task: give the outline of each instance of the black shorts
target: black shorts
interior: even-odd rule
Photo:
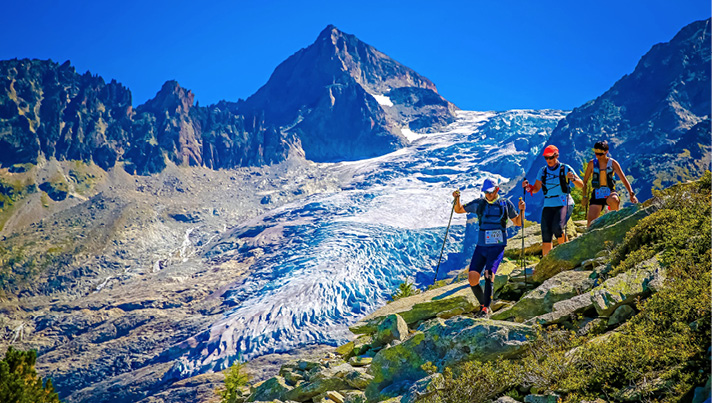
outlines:
[[[544,207],[542,211],[541,223],[542,237],[542,241],[545,243],[551,243],[554,235],[558,238],[562,237],[564,234],[564,228],[573,211],[573,206],[558,206],[556,207]]]
[[[594,193],[592,193],[590,198],[589,205],[596,205],[607,206],[607,198],[616,195],[617,197],[617,192],[612,192],[609,196],[605,198],[597,199],[594,197]]]

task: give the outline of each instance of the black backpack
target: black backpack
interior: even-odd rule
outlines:
[[[559,178],[561,189],[564,194],[570,193],[570,187],[567,179],[565,173],[565,166],[561,162],[559,172]],[[542,189],[545,196],[548,192],[548,188],[546,186],[546,171],[547,167],[544,167],[542,176],[540,180],[542,184]]]
[[[500,210],[500,223],[502,227],[506,229],[507,220],[506,207],[506,200],[500,199],[497,204]],[[485,203],[480,203],[476,211],[476,214],[478,218],[478,224],[481,228],[483,221],[484,210],[487,204],[486,200]]]

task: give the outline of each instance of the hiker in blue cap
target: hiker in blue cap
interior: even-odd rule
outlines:
[[[458,213],[473,213],[477,215],[479,223],[479,232],[476,247],[470,263],[468,279],[473,292],[482,307],[478,315],[482,317],[489,317],[489,309],[493,292],[494,275],[504,255],[504,249],[506,245],[506,226],[508,217],[515,226],[521,226],[523,213],[525,209],[525,203],[520,199],[519,204],[520,214],[516,213],[513,203],[508,199],[498,197],[499,188],[491,179],[485,179],[482,185],[483,198],[476,199],[462,206],[460,202],[460,193],[458,189],[453,194],[455,199],[454,206],[454,211]],[[484,296],[479,281],[484,270],[485,285]]]

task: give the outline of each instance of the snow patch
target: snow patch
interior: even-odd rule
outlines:
[[[375,94],[371,94],[381,106],[387,106],[391,107],[394,106],[394,105],[390,99],[390,98],[384,95]]]

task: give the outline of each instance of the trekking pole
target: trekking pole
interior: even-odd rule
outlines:
[[[434,280],[434,285],[437,280],[438,273],[440,264],[447,238],[447,236],[453,215],[454,211],[455,204],[457,199],[456,198],[453,202],[449,220],[447,225],[445,234],[439,258]]]
[[[522,226],[521,232],[522,230],[522,237],[521,258],[522,270],[523,270],[525,277],[525,286],[526,286],[528,282],[526,270],[525,255],[524,256],[525,234],[524,235],[525,228],[525,218],[524,211],[522,211],[522,218],[521,222]],[[523,192],[523,197],[519,199],[525,202],[526,193],[526,189]]]
[[[564,233],[564,243],[568,242],[568,234],[567,236],[568,230],[568,215],[569,209],[568,198],[566,201],[566,209]]]

